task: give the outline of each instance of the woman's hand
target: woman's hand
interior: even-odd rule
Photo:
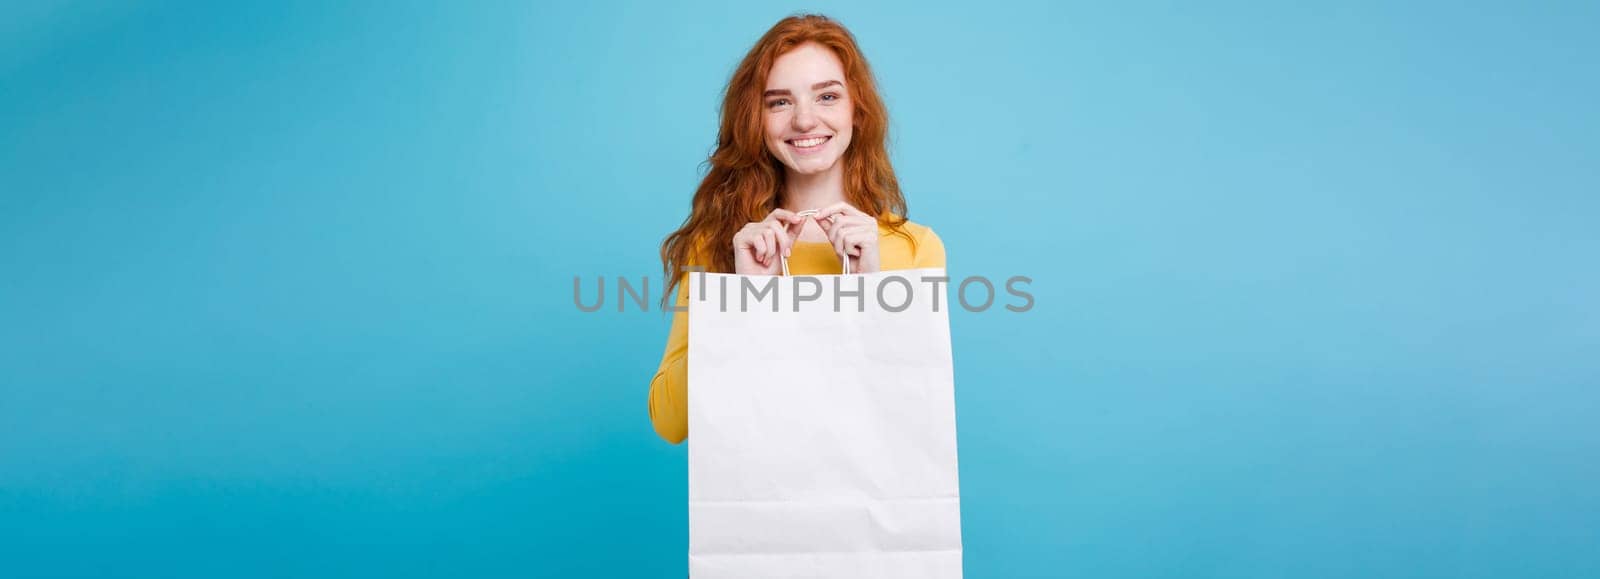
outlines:
[[[792,212],[780,208],[774,210],[762,221],[749,223],[734,235],[733,242],[735,273],[742,275],[776,275],[782,272],[781,260],[789,255],[793,241],[805,219]]]
[[[814,216],[839,255],[849,257],[851,273],[870,273],[880,271],[881,267],[878,245],[879,237],[879,226],[876,218],[865,213],[844,202],[840,202],[820,209]]]

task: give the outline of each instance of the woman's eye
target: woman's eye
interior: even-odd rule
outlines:
[[[788,99],[777,99],[768,102],[768,108],[777,108],[789,104]]]
[[[832,93],[826,93],[819,98],[825,102],[831,102],[839,100],[839,95]]]

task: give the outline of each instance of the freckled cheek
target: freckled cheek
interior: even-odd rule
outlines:
[[[784,120],[781,114],[774,112],[769,112],[765,114],[763,126],[766,132],[769,137],[774,135],[781,131],[784,126]]]
[[[841,131],[846,130],[853,125],[853,114],[847,109],[845,110],[833,110],[829,116],[828,114],[829,124]]]

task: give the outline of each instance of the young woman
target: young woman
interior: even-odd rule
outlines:
[[[691,215],[663,244],[661,256],[669,284],[665,292],[688,287],[683,267],[700,266],[708,271],[755,275],[778,275],[785,255],[792,275],[840,273],[846,255],[853,273],[946,266],[943,244],[930,228],[906,220],[906,204],[887,153],[888,116],[867,63],[847,29],[820,14],[782,19],[763,36],[743,59],[727,85],[716,150],[710,158],[710,169],[693,196]],[[675,312],[664,356],[650,386],[649,412],[657,434],[677,444],[687,437],[687,312]],[[681,290],[676,303],[687,306],[687,292]]]

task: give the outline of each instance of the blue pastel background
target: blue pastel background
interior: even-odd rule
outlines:
[[[657,440],[646,418],[646,392],[668,329],[660,312],[578,312],[572,278],[659,277],[658,242],[682,219],[714,135],[719,91],[740,56],[773,21],[796,10],[823,10],[852,27],[876,69],[894,118],[894,157],[915,218],[942,234],[953,275],[1032,276],[1035,310],[953,316],[967,576],[980,579],[1047,577],[1600,577],[1600,78],[1600,7],[1585,2],[1057,3],[955,5],[820,3],[123,3],[22,1],[0,5],[0,577],[683,577],[687,545],[685,448]]]

